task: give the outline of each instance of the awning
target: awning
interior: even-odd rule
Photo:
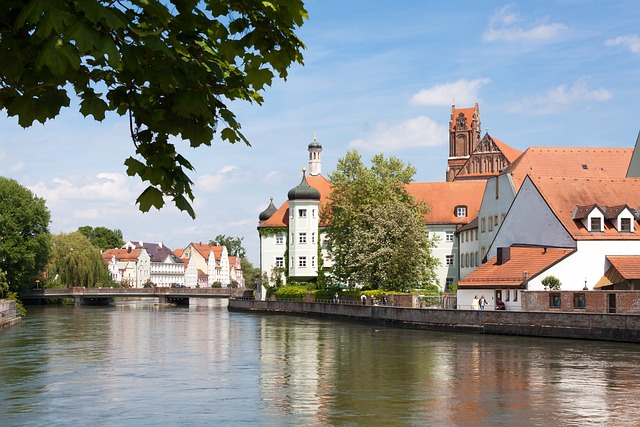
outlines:
[[[594,285],[594,289],[602,288],[616,284],[622,282],[626,279],[620,274],[616,268],[612,265],[602,278]]]

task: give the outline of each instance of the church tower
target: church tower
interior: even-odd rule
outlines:
[[[453,181],[458,173],[468,160],[481,140],[481,127],[478,103],[472,108],[457,109],[452,105],[449,128],[450,135],[448,165],[446,175],[446,182]]]
[[[308,145],[309,157],[309,176],[316,176],[321,174],[321,156],[322,146],[317,141],[315,133],[313,142]]]

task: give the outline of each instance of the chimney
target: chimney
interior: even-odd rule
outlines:
[[[502,265],[508,261],[509,261],[510,257],[510,248],[508,247],[499,247],[497,250],[497,265]]]

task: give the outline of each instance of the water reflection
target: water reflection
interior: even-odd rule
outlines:
[[[207,307],[173,308],[140,302],[104,307],[34,308],[21,325],[0,333],[0,422],[1,426],[36,425],[278,425],[435,425],[442,426],[493,425],[635,425],[640,416],[636,401],[640,394],[639,347],[631,344],[455,334],[414,331],[299,317],[228,313],[225,302],[219,301]]]

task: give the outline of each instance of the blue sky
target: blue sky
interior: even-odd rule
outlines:
[[[84,225],[122,229],[125,240],[162,241],[173,249],[193,242],[206,242],[219,234],[243,237],[250,261],[259,263],[257,219],[272,195],[277,206],[286,200],[287,191],[298,183],[308,155],[306,149],[315,134],[323,147],[323,172],[326,176],[348,149],[357,149],[367,161],[376,153],[391,154],[417,167],[416,181],[444,181],[448,148],[447,128],[452,101],[461,109],[479,103],[483,131],[522,151],[532,145],[632,147],[640,129],[636,110],[640,96],[640,9],[634,1],[574,1],[516,2],[480,1],[458,2],[380,1],[313,0],[306,3],[310,18],[298,32],[307,46],[304,66],[294,66],[286,82],[278,82],[265,92],[265,105],[235,104],[235,110],[252,147],[228,145],[216,139],[211,148],[192,149],[180,142],[177,149],[194,164],[196,221],[168,204],[163,210],[140,214],[134,202],[144,187],[137,178],[127,177],[123,161],[134,152],[125,120],[114,115],[99,124],[69,108],[53,121],[22,130],[15,119],[0,115],[0,175],[15,179],[45,199],[52,214],[51,232],[71,232]]]

